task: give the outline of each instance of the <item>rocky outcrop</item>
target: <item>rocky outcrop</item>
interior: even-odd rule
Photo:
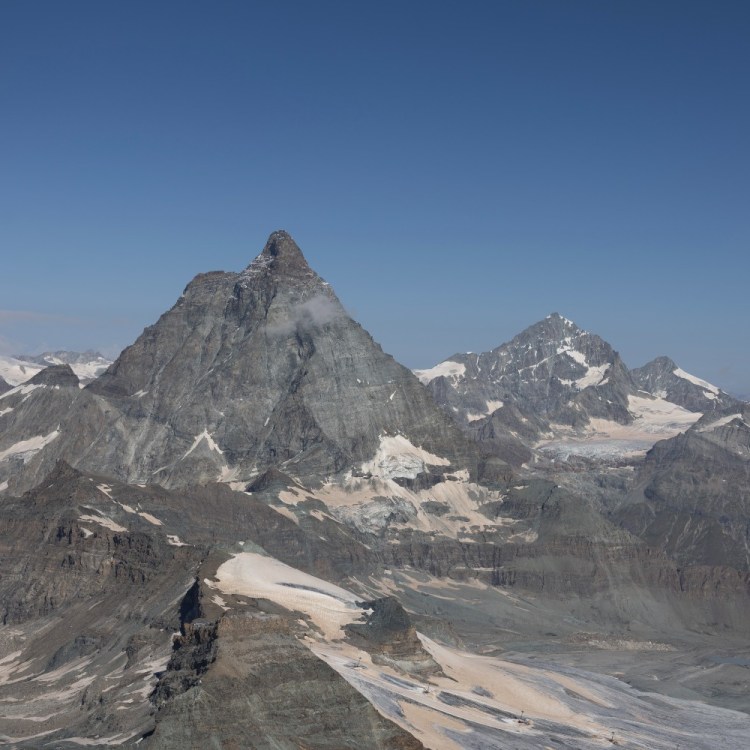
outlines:
[[[175,642],[175,651],[154,693],[153,700],[157,708],[154,731],[145,737],[143,747],[165,750],[187,747],[232,747],[268,750],[357,747],[372,750],[417,750],[423,747],[419,741],[377,713],[371,704],[332,669],[299,642],[293,620],[281,614],[269,614],[251,606],[230,609],[211,620],[197,618],[183,625],[183,633]]]
[[[707,414],[686,433],[656,444],[639,470],[635,487],[629,499],[617,512],[620,523],[655,547],[662,549],[682,566],[694,565],[727,566],[740,571],[750,571],[750,530],[748,523],[750,512],[750,412],[745,404],[740,412],[735,412],[733,407]]]
[[[76,388],[80,385],[78,378],[68,363],[46,367],[31,378],[28,382],[31,385],[38,385],[63,388]]]
[[[357,647],[370,653],[374,663],[387,665],[405,673],[426,676],[440,672],[440,668],[421,644],[416,631],[406,611],[394,597],[386,597],[363,602],[359,605],[366,611],[364,623],[353,623],[346,626],[345,630],[350,641]]]

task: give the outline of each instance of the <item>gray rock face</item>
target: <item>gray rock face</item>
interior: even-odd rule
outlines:
[[[26,382],[0,395],[0,492],[20,494],[36,485],[54,469],[58,458],[70,458],[70,462],[79,462],[101,437],[108,416],[106,404],[79,388],[78,380],[68,365],[46,368],[35,375],[32,382]]]
[[[184,635],[176,640],[176,650],[154,694],[157,709],[155,730],[144,742],[144,747],[168,750],[189,747],[232,747],[262,750],[293,750],[300,747],[331,750],[348,746],[370,750],[421,750],[422,743],[377,713],[362,695],[300,643],[295,635],[294,620],[283,616],[245,608],[220,614],[214,619],[193,619],[184,626]]]
[[[8,383],[1,377],[0,378],[0,394],[7,392],[7,391],[12,389],[13,386],[12,386]]]
[[[172,632],[179,626],[179,613],[173,602],[181,599],[204,552],[195,546],[173,546],[159,526],[133,509],[127,510],[107,495],[104,484],[61,464],[43,487],[20,498],[5,498],[0,508],[0,616],[3,625],[0,636],[4,657],[0,700],[4,706],[0,720],[0,734],[11,747],[39,748],[41,735],[46,743],[64,737],[102,738],[119,738],[138,737],[152,727],[153,707],[147,698],[155,683],[154,675],[169,659]]]
[[[741,402],[711,384],[685,372],[667,357],[658,357],[642,367],[631,370],[631,374],[638,387],[694,412],[705,412],[717,409],[740,407]]]
[[[79,380],[69,364],[53,365],[45,368],[31,378],[28,382],[31,385],[38,385],[65,388],[75,388],[79,386]]]
[[[387,665],[407,674],[428,675],[439,673],[440,668],[423,647],[408,614],[395,597],[385,597],[372,601],[362,602],[361,606],[369,611],[363,623],[354,623],[346,626],[347,637],[356,645],[372,655],[374,663]]]
[[[734,407],[708,413],[685,433],[656,444],[640,469],[630,503],[621,508],[618,514],[622,524],[654,546],[663,549],[682,565],[726,566],[745,572],[750,570],[750,407],[742,404],[739,411]]]

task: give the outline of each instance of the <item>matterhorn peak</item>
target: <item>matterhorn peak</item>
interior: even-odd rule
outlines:
[[[289,233],[283,230],[277,230],[270,235],[262,251],[243,272],[243,276],[252,276],[262,272],[292,276],[311,276],[315,275],[306,260],[301,250]]]

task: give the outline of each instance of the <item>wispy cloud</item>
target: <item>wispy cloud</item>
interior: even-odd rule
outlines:
[[[49,313],[25,310],[4,310],[0,309],[0,324],[5,323],[17,323],[21,322],[36,323],[54,323],[77,324],[85,324],[91,322],[84,318],[57,313]]]
[[[270,335],[286,335],[296,330],[310,329],[323,326],[332,321],[342,314],[340,306],[331,299],[323,295],[318,295],[291,308],[288,319],[268,324],[267,331]]]

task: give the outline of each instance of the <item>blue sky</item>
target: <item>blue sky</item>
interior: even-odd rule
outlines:
[[[291,231],[315,269],[334,286],[345,305],[389,352],[409,367],[426,367],[457,351],[490,349],[554,310],[608,339],[631,367],[668,353],[684,368],[735,392],[750,394],[750,95],[750,4],[746,2],[525,0],[484,2],[66,2],[0,3],[0,343],[3,352],[96,347],[112,354],[131,341],[178,297],[186,283],[200,270],[244,268],[276,228]]]

